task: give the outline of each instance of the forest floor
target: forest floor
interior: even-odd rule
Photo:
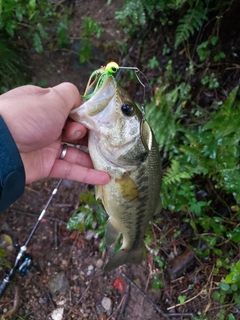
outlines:
[[[11,318],[15,320],[26,319],[42,320],[47,319],[60,320],[79,319],[102,320],[127,319],[136,320],[159,319],[186,320],[191,319],[199,313],[211,309],[213,318],[220,305],[210,302],[210,295],[207,289],[215,284],[209,283],[212,272],[211,256],[205,264],[198,260],[192,251],[188,250],[188,242],[191,232],[189,225],[182,223],[180,214],[172,214],[163,210],[161,214],[165,224],[164,231],[169,237],[171,243],[162,245],[169,257],[173,257],[165,269],[163,286],[156,290],[152,288],[154,277],[158,270],[151,254],[138,266],[125,265],[107,274],[103,272],[103,266],[107,258],[106,252],[101,252],[99,248],[100,239],[93,230],[81,233],[67,230],[66,225],[69,219],[76,211],[79,205],[79,194],[86,190],[89,186],[70,181],[64,181],[60,187],[39,226],[28,247],[28,252],[33,258],[33,266],[27,276],[21,277],[17,275],[4,296],[0,302],[0,316],[11,310],[12,314]],[[73,82],[82,94],[92,70],[96,69],[117,57],[117,53],[110,44],[111,51],[105,52],[97,41],[94,48],[91,63],[80,64],[74,50],[79,44],[80,32],[82,17],[90,16],[106,28],[101,41],[111,44],[122,36],[121,30],[117,27],[114,12],[121,7],[123,1],[116,1],[110,6],[106,6],[106,0],[90,1],[77,0],[69,30],[69,35],[74,41],[72,50],[68,50],[45,52],[41,55],[33,53],[29,59],[29,67],[32,71],[32,82],[37,85],[45,81],[47,86],[53,86],[65,81]],[[36,222],[40,213],[58,182],[54,179],[45,179],[26,186],[24,195],[0,216],[1,234],[8,233],[12,239],[17,238],[20,245],[23,245]],[[174,230],[181,230],[184,235],[181,245],[182,251],[180,255],[175,257],[174,252],[176,245],[174,238]],[[8,256],[6,260],[13,263],[15,258],[15,249],[1,238],[0,246],[7,247]],[[178,297],[185,295],[191,289],[193,293],[188,302],[183,305],[179,303]],[[0,274],[2,280],[8,268],[0,267]]]

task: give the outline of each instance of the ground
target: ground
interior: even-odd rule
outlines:
[[[211,272],[210,264],[202,264],[188,248],[186,244],[191,235],[191,229],[188,224],[181,223],[181,216],[162,211],[161,216],[168,228],[155,224],[155,235],[157,229],[170,235],[174,233],[175,227],[180,228],[185,236],[181,254],[174,258],[175,244],[171,242],[171,246],[165,243],[163,247],[170,261],[165,271],[163,287],[156,290],[152,289],[153,277],[158,272],[149,249],[146,259],[138,266],[125,266],[104,275],[103,266],[107,258],[107,253],[99,249],[100,240],[94,232],[89,231],[81,233],[67,230],[66,224],[79,206],[79,194],[90,187],[71,181],[64,180],[28,246],[28,252],[33,258],[33,265],[29,273],[24,277],[16,276],[0,302],[0,315],[12,312],[12,319],[34,319],[38,320],[47,319],[89,319],[100,320],[129,319],[133,320],[160,319],[178,319],[187,320],[199,310],[209,310],[209,297],[208,292],[203,293]],[[29,67],[32,71],[32,83],[37,84],[46,82],[47,86],[53,86],[64,81],[69,81],[75,84],[82,94],[90,73],[115,57],[116,51],[105,53],[96,41],[91,63],[79,64],[77,55],[74,50],[79,44],[81,21],[81,17],[90,15],[107,28],[104,35],[104,41],[108,44],[121,37],[121,30],[114,19],[114,11],[121,7],[122,1],[113,2],[113,6],[107,6],[106,1],[89,1],[77,0],[73,9],[73,19],[70,25],[69,34],[74,41],[72,50],[44,52],[42,56],[34,53],[29,58]],[[26,186],[24,195],[4,213],[0,216],[1,228],[1,233],[10,235],[12,241],[17,237],[20,245],[24,244],[58,181],[53,179],[45,179]],[[1,247],[7,248],[7,260],[13,263],[15,258],[15,250],[3,236],[1,242]],[[192,297],[183,307],[177,299],[189,290],[190,286],[194,289]],[[4,277],[9,268],[2,266],[0,270],[0,279]],[[214,315],[214,305],[211,306]]]

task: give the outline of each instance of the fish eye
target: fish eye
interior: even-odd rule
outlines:
[[[128,116],[132,116],[134,109],[132,105],[126,104],[122,104],[121,109],[124,115]]]

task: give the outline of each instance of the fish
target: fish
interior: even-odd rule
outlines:
[[[120,235],[122,235],[122,241],[121,248],[111,256],[103,270],[107,272],[127,263],[139,264],[143,260],[144,246],[144,238],[147,226],[154,215],[161,210],[160,190],[161,186],[161,160],[157,144],[152,130],[141,111],[127,92],[117,84],[114,76],[106,76],[101,80],[101,84],[88,99],[81,105],[70,112],[70,117],[74,120],[81,123],[89,129],[88,147],[94,168],[107,172],[111,178],[108,184],[101,186],[95,186],[96,198],[100,198],[109,217],[106,227],[105,234],[106,245],[110,247],[115,245]]]

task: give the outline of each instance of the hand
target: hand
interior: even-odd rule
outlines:
[[[67,83],[63,83],[52,88],[45,89],[38,87],[29,85],[16,88],[0,96],[0,113],[9,129],[18,148],[24,165],[26,176],[26,184],[46,177],[61,178],[99,185],[108,183],[110,178],[108,174],[94,169],[89,155],[88,154],[73,147],[68,147],[66,155],[63,160],[58,159],[62,151],[62,141],[77,144],[87,144],[87,129],[81,124],[68,119],[68,115],[71,109],[79,106],[81,102],[78,90],[73,84]]]

